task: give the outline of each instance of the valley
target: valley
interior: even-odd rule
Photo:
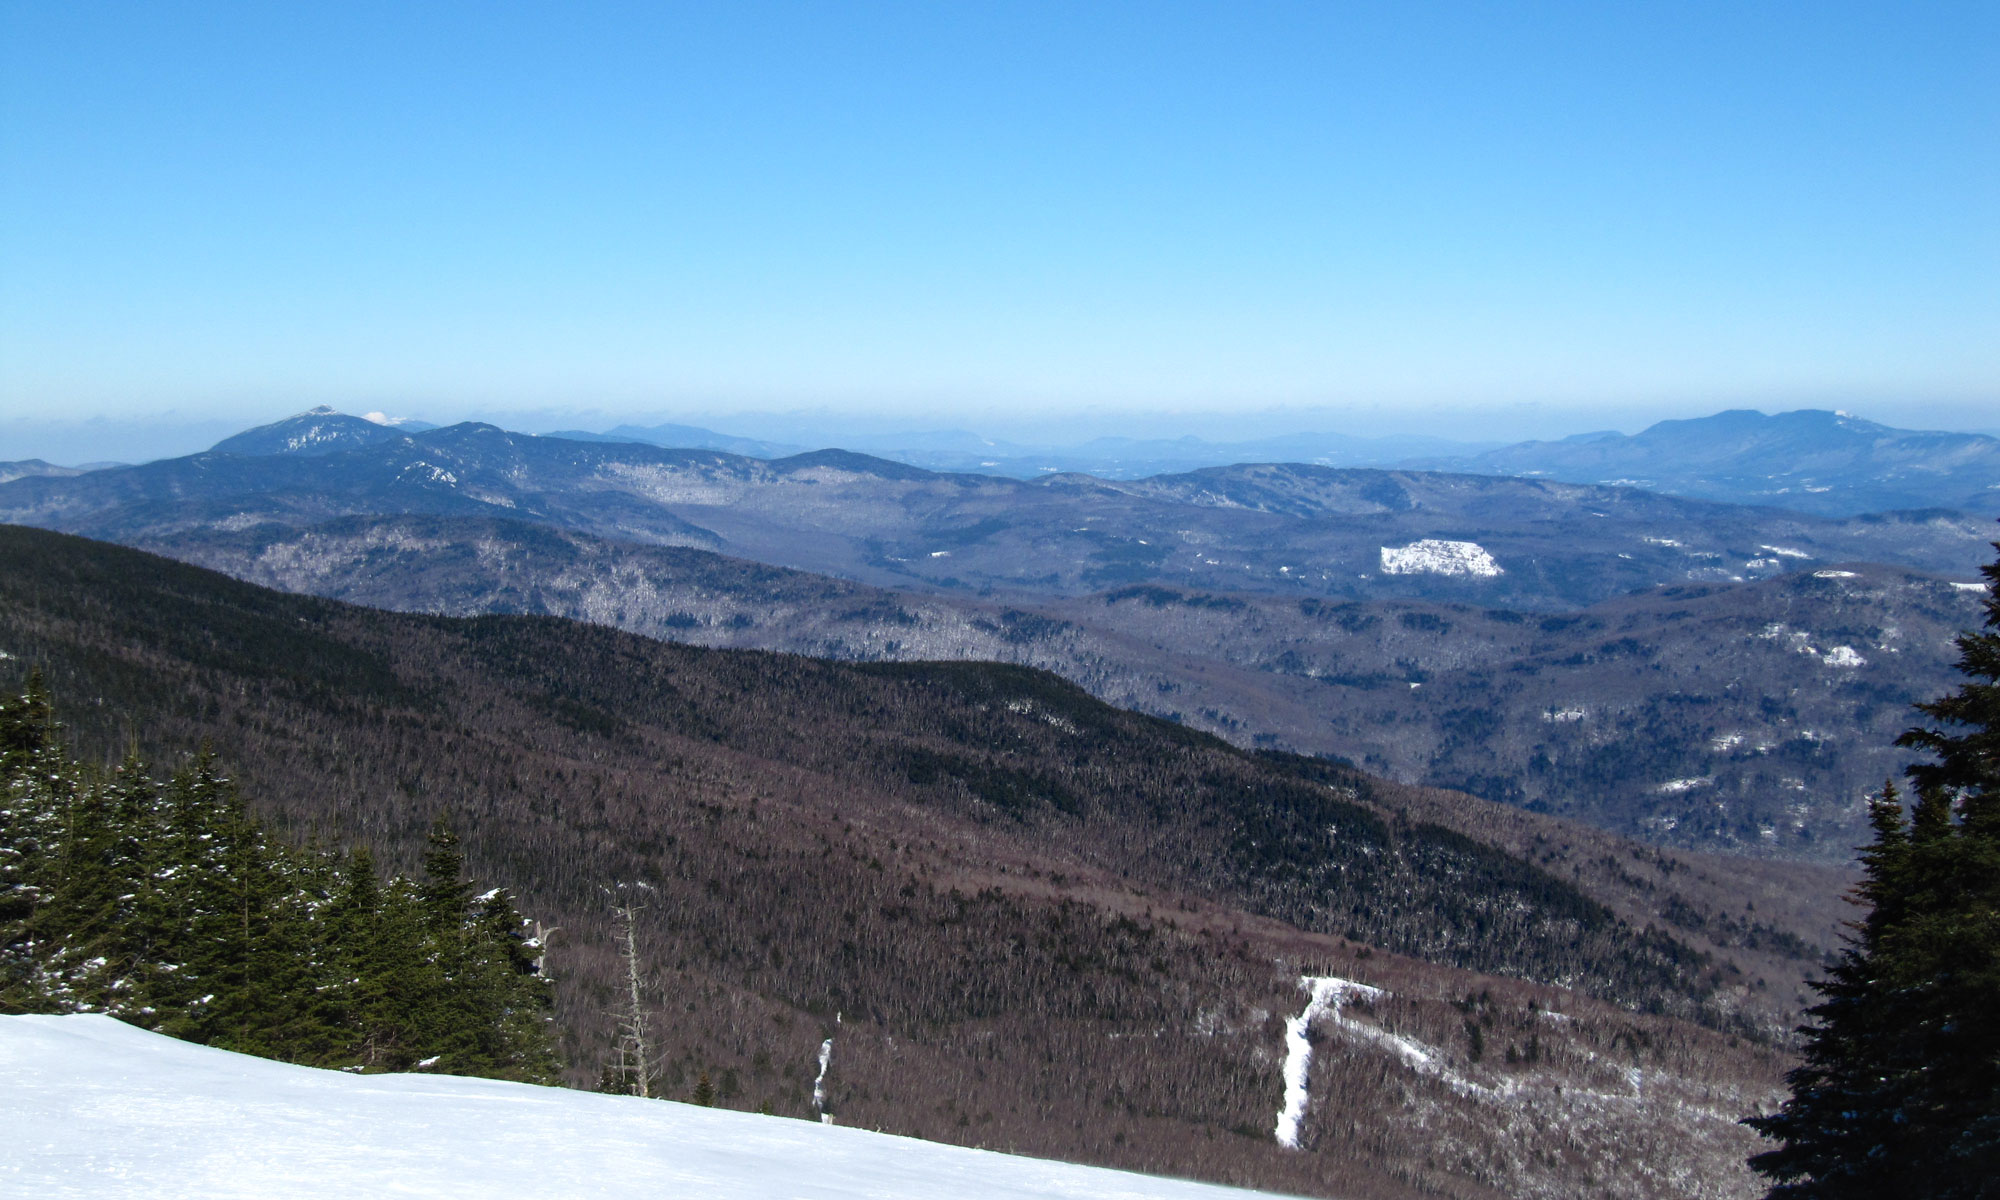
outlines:
[[[1310,1194],[1357,1197],[1751,1195],[1743,1116],[1773,1104],[1808,984],[1840,937],[1853,847],[1867,838],[1865,797],[1906,762],[1893,739],[1951,678],[1955,636],[1981,618],[1984,520],[1937,510],[1831,518],[1545,480],[1273,464],[1126,479],[952,475],[836,450],[767,458],[456,427],[400,429],[318,412],[243,434],[190,459],[0,482],[0,665],[42,669],[86,753],[214,745],[257,810],[293,836],[372,848],[388,868],[407,871],[440,811],[462,825],[473,872],[511,889],[544,928],[570,1082],[591,1084],[610,1059],[619,960],[609,910],[635,901],[660,1018],[662,1094],[710,1088],[725,1107],[837,1120],[926,1138]]]
[[[1796,571],[1748,584],[1673,584],[1555,615],[1420,600],[1338,601],[1138,584],[1082,596],[991,598],[883,589],[684,548],[653,547],[498,519],[354,516],[302,527],[270,523],[233,531],[192,530],[138,540],[137,545],[268,586],[401,610],[452,614],[537,613],[570,617],[696,645],[765,649],[860,661],[988,660],[1054,670],[1102,699],[1258,747],[1337,756],[1401,781],[1443,786],[1567,816],[1665,845],[1841,863],[1865,834],[1863,797],[1903,765],[1893,744],[1915,702],[1945,686],[1958,631],[1977,623],[1983,591],[1912,571],[1865,565]]]
[[[1770,1043],[1791,1021],[1837,911],[1838,876],[1651,848],[1555,818],[1389,783],[1325,761],[1247,752],[1178,725],[1112,709],[1039,671],[977,664],[843,664],[757,652],[699,650],[552,618],[400,616],[259,589],[183,565],[49,533],[0,530],[0,642],[9,668],[42,667],[78,746],[97,754],[214,744],[253,805],[289,830],[373,846],[386,865],[407,867],[438,810],[460,821],[473,873],[511,888],[530,915],[565,930],[549,951],[572,1068],[587,1078],[606,1053],[614,973],[605,887],[641,897],[649,960],[658,970],[669,1091],[706,1072],[730,1105],[803,1115],[812,1047],[836,1038],[833,1108],[840,1121],[941,1139],[1317,1194],[1490,1196],[1531,1187],[1547,1195],[1748,1195],[1738,1114],[1769,1102],[1783,1061]],[[1331,1052],[1312,1071],[1302,1154],[1277,1145],[1285,1019],[1305,1009],[1305,975],[1354,979],[1384,993],[1321,1030]],[[1412,1111],[1439,1133],[1422,1145],[1401,1135]],[[1622,1169],[1643,1145],[1648,1171]]]

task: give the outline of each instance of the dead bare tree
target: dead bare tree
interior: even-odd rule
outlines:
[[[648,984],[640,965],[636,941],[636,914],[643,910],[627,903],[613,908],[621,954],[625,967],[627,994],[618,1014],[619,1039],[616,1045],[614,1070],[619,1077],[628,1079],[631,1095],[650,1098],[653,1052],[645,1005],[645,994]]]

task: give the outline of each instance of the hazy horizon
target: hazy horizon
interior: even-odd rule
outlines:
[[[2000,8],[1967,1],[1891,11],[1860,3],[1546,7],[1133,4],[805,5],[749,2],[724,6],[358,5],[283,9],[0,3],[0,457],[119,458],[176,451],[320,404],[535,430],[669,421],[770,438],[786,427],[971,429],[994,437],[1259,436],[1298,430],[1512,442],[1734,409],[1843,408],[1898,427],[1992,428],[2000,402],[2000,167],[1990,143],[2000,108]]]
[[[1716,411],[1669,413],[1650,420],[1591,424],[1590,420],[1607,414],[1559,410],[1534,410],[1531,420],[1509,427],[1509,411],[1456,412],[1398,424],[1380,414],[1361,414],[1329,409],[1279,409],[1246,412],[1073,414],[1062,421],[966,411],[941,420],[898,414],[845,414],[829,410],[734,412],[551,410],[519,412],[473,411],[443,419],[415,407],[373,408],[334,404],[325,406],[350,416],[420,421],[439,425],[476,420],[518,433],[603,432],[622,426],[684,425],[730,436],[785,443],[813,449],[848,445],[881,448],[906,435],[969,433],[1028,449],[1081,446],[1095,439],[1114,437],[1168,441],[1187,438],[1220,446],[1301,435],[1344,436],[1368,441],[1427,440],[1476,448],[1602,432],[1636,433],[1658,421],[1710,416]],[[0,420],[0,462],[41,459],[64,467],[106,462],[131,464],[198,453],[225,438],[308,410],[276,409],[242,417],[163,414],[127,418],[102,416],[60,421]],[[2000,427],[1897,422],[1870,411],[1845,409],[1854,416],[1898,427],[2000,436]],[[1805,404],[1758,409],[1768,413],[1837,406]],[[1508,437],[1509,428],[1528,430]]]

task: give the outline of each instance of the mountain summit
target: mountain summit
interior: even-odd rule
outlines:
[[[248,456],[297,455],[320,456],[401,438],[406,434],[391,425],[341,413],[328,406],[319,406],[279,421],[251,429],[222,440],[211,449],[212,453]]]

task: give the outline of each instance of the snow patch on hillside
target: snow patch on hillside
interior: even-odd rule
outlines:
[[[822,1124],[829,1125],[833,1123],[832,1115],[826,1111],[825,1083],[830,1064],[834,1042],[834,1038],[830,1036],[823,1040],[818,1057],[818,1074],[814,1080],[812,1102]]]
[[[1783,623],[1773,622],[1764,626],[1756,636],[1764,640],[1778,641],[1794,652],[1818,659],[1823,665],[1834,668],[1851,669],[1867,666],[1867,659],[1849,645],[1836,645],[1824,650],[1814,644],[1814,636],[1808,631],[1792,629]]]
[[[338,427],[332,428],[318,424],[313,424],[287,438],[284,446],[288,452],[296,452],[316,445],[342,441],[346,435]]]
[[[1380,570],[1388,575],[1431,574],[1472,577],[1495,577],[1505,572],[1485,549],[1475,542],[1423,539],[1404,547],[1380,547]]]
[[[685,1200],[988,1197],[998,1200],[1221,1200],[1255,1193],[951,1146],[811,1122],[638,1098],[437,1075],[357,1075],[293,1066],[177,1041],[98,1015],[0,1017],[0,1120],[8,1131],[8,1153],[0,1158],[0,1195],[175,1200],[309,1196],[319,1200],[468,1197],[495,1200],[667,1195]]]
[[[1309,1097],[1309,1081],[1313,1052],[1308,1031],[1315,1021],[1326,1020],[1343,1036],[1390,1053],[1413,1073],[1438,1081],[1458,1095],[1488,1102],[1510,1103],[1521,1093],[1522,1081],[1506,1077],[1491,1084],[1481,1083],[1452,1068],[1444,1051],[1344,1013],[1344,1008],[1357,1001],[1369,1005],[1390,995],[1383,989],[1332,976],[1302,976],[1298,983],[1308,994],[1308,1001],[1299,1016],[1287,1018],[1283,1069],[1284,1095],[1274,1131],[1275,1141],[1288,1148],[1299,1148]]]
[[[1288,1148],[1297,1149],[1309,1096],[1308,1085],[1312,1052],[1308,1031],[1312,1021],[1329,1013],[1337,1019],[1341,1003],[1351,995],[1372,1001],[1383,994],[1380,989],[1337,977],[1302,976],[1299,985],[1308,992],[1309,1000],[1300,1015],[1286,1019],[1286,1054],[1283,1066],[1284,1095],[1274,1131],[1275,1141]]]
[[[411,463],[401,472],[401,476],[407,476],[414,472],[427,472],[429,480],[455,486],[458,480],[455,474],[446,469],[424,461],[420,460]]]
[[[1081,731],[1073,722],[1058,714],[1043,711],[1030,699],[1007,700],[1005,707],[1012,713],[1033,717],[1063,732],[1077,736]]]

